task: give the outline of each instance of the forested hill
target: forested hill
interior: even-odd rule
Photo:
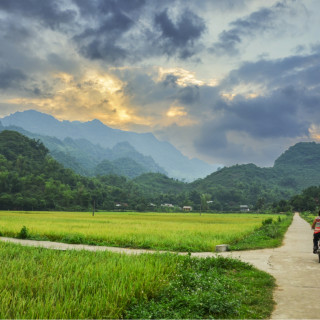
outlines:
[[[17,132],[5,130],[0,133],[0,209],[41,210],[87,210],[91,208],[94,201],[97,208],[107,210],[116,209],[119,204],[122,209],[141,210],[161,210],[161,204],[168,203],[181,207],[187,205],[192,206],[196,211],[201,206],[203,210],[239,210],[239,205],[245,204],[254,209],[260,209],[282,199],[288,199],[311,185],[319,185],[320,178],[319,157],[319,145],[314,143],[299,143],[288,150],[276,160],[274,167],[270,168],[259,168],[253,164],[239,165],[224,168],[204,178],[191,183],[185,183],[158,173],[146,173],[132,180],[114,174],[102,175],[91,178],[81,176],[75,173],[70,169],[66,169],[49,155],[48,150],[41,142],[30,139]],[[101,169],[109,171],[110,163],[104,163]],[[130,161],[126,161],[125,166],[130,167]]]
[[[275,161],[274,167],[275,171],[290,180],[290,184],[295,185],[297,190],[299,191],[310,186],[316,186],[320,185],[320,144],[313,142],[305,143],[298,143],[287,150]]]
[[[316,168],[316,167],[320,168],[320,144],[313,142],[300,142],[291,147],[282,154],[279,158],[275,160],[274,167],[277,168],[293,169],[298,168]]]
[[[0,131],[7,130],[16,131],[32,139],[40,140],[49,149],[51,156],[67,168],[73,169],[76,173],[86,176],[93,176],[99,174],[117,174],[132,178],[136,177],[143,173],[150,172],[154,172],[166,174],[166,171],[158,165],[155,162],[151,157],[143,155],[135,150],[128,142],[121,142],[117,144],[112,148],[104,148],[85,139],[76,139],[66,138],[62,140],[57,138],[33,133],[25,130],[19,127],[13,126],[4,127],[0,125]]]
[[[48,154],[48,150],[41,142],[30,139],[15,131],[4,130],[0,134],[0,210],[14,209],[19,210],[87,210],[91,208],[94,200],[96,206],[107,210],[114,209],[117,202],[121,203],[125,202],[132,210],[140,210],[146,208],[146,201],[140,194],[136,185],[122,177],[111,175],[95,178],[88,178],[75,174],[71,169],[66,169]]]
[[[188,186],[200,192],[219,195],[221,193],[220,200],[222,202],[225,195],[229,199],[233,193],[233,198],[237,203],[241,199],[249,204],[258,203],[269,203],[280,198],[287,199],[295,194],[297,194],[307,187],[320,185],[320,145],[313,142],[303,142],[295,145],[286,150],[275,162],[274,166],[269,168],[260,168],[253,164],[239,165],[224,168],[215,172],[203,179],[199,179]]]

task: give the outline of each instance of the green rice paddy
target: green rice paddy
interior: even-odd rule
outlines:
[[[233,243],[258,229],[265,219],[272,218],[276,221],[279,216],[256,214],[201,214],[197,214],[133,213],[120,213],[100,212],[95,214],[79,212],[14,212],[0,211],[0,233],[5,236],[16,237],[24,225],[28,231],[28,238],[77,243],[151,249],[178,251],[214,251],[216,245],[224,243]]]

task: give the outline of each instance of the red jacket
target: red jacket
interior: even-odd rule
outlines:
[[[320,233],[320,216],[319,216],[315,218],[313,223],[312,225],[312,229],[314,229],[314,233],[317,234],[315,233]]]

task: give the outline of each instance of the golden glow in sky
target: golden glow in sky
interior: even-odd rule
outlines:
[[[204,157],[223,164],[254,162],[258,164],[271,164],[282,149],[291,145],[293,141],[320,140],[320,81],[317,75],[320,66],[319,21],[320,0],[295,1],[291,0],[243,0],[139,1],[125,0],[121,1],[25,0],[0,1],[0,117],[23,110],[34,109],[52,115],[60,120],[81,121],[99,120],[110,127],[138,132],[151,132],[163,140],[171,142],[188,156]]]

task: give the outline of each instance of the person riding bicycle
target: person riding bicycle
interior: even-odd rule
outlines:
[[[320,211],[319,209],[318,215],[314,220],[311,228],[314,229],[313,244],[313,253],[317,253],[318,247],[318,242],[320,238]]]

